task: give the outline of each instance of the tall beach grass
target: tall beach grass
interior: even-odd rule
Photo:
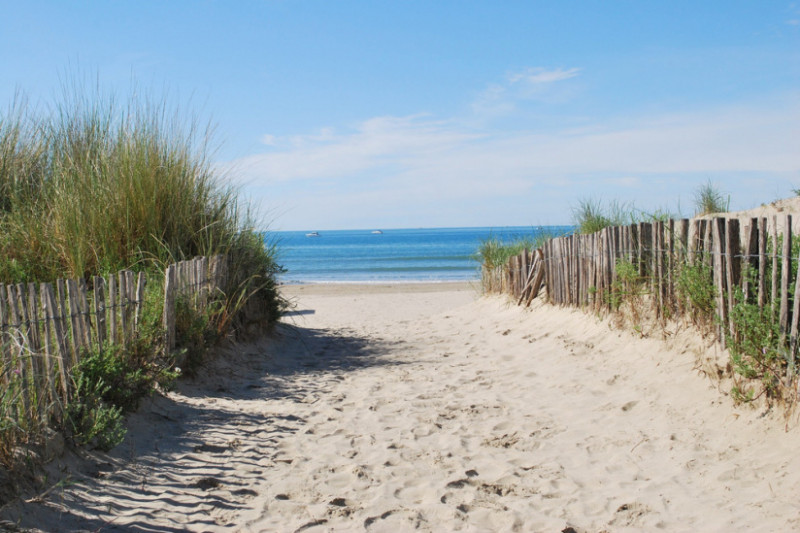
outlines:
[[[276,274],[280,271],[274,246],[267,245],[251,209],[239,201],[238,192],[213,164],[212,129],[171,109],[165,101],[134,96],[122,103],[112,96],[76,83],[66,87],[59,101],[49,107],[33,107],[20,95],[0,115],[0,283],[52,281],[59,278],[88,278],[127,269],[149,273],[145,314],[153,319],[145,334],[153,337],[138,344],[148,347],[148,353],[136,355],[137,364],[150,368],[157,362],[167,370],[173,361],[159,347],[160,307],[163,301],[163,273],[167,265],[184,259],[222,254],[228,256],[228,275],[220,303],[202,316],[178,316],[178,336],[199,345],[182,348],[204,350],[209,341],[231,333],[243,320],[242,310],[257,304],[263,324],[278,318],[283,306],[276,288]],[[35,432],[4,432],[0,426],[0,463],[16,441],[35,440]],[[18,420],[14,427],[25,428],[25,420]]]

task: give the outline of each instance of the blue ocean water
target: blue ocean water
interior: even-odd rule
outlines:
[[[563,234],[571,231],[572,227],[511,227],[493,228],[487,227],[383,230],[380,234],[373,230],[352,230],[320,231],[317,236],[308,236],[306,231],[276,232],[269,235],[278,243],[279,261],[287,271],[279,277],[282,283],[363,283],[394,282],[435,282],[476,280],[480,278],[479,263],[476,258],[476,253],[482,241],[492,237],[508,242],[524,237],[534,237],[540,232],[551,234]]]

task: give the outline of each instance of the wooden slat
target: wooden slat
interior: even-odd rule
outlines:
[[[564,239],[564,253],[565,257],[564,264],[564,269],[566,289],[566,305],[573,305],[575,296],[574,277],[572,255],[574,236],[570,235]]]
[[[797,270],[795,282],[795,289],[793,299],[790,336],[790,353],[792,357],[797,353],[798,341],[798,324],[800,321],[800,266]],[[798,264],[800,264],[800,257],[798,257]]]
[[[551,267],[551,285],[548,286],[548,291],[552,290],[552,295],[551,299],[553,304],[560,304],[561,282],[558,268],[560,256],[559,251],[559,244],[558,239],[553,239],[551,242],[550,269]]]
[[[78,285],[78,298],[79,318],[81,326],[82,338],[82,342],[87,349],[90,349],[92,344],[92,326],[90,308],[89,310],[87,283],[85,279],[79,279],[77,283]]]
[[[102,350],[106,341],[107,335],[107,307],[105,295],[105,281],[103,277],[96,275],[93,279],[94,292],[93,297],[93,304],[95,317],[96,331],[96,341],[98,349]]]
[[[588,269],[587,267],[589,258],[587,256],[589,252],[588,246],[589,240],[588,236],[584,235],[577,236],[580,244],[579,253],[580,254],[579,261],[580,266],[579,291],[580,306],[585,306],[588,302],[587,292],[589,279],[588,276]]]
[[[763,310],[766,302],[766,282],[767,260],[767,219],[763,217],[759,219],[758,232],[758,253],[759,257],[758,262],[758,302],[759,308]]]
[[[751,218],[749,222],[745,227],[744,249],[742,250],[744,257],[741,263],[742,267],[742,286],[744,301],[748,303],[754,302],[757,291],[758,281],[758,218]],[[747,271],[747,275],[743,274]]]
[[[56,353],[54,329],[55,315],[54,304],[48,299],[47,288],[48,284],[40,283],[39,297],[42,311],[43,330],[43,343],[44,351],[42,355],[47,394],[46,402],[49,407],[51,413],[57,420],[61,420],[62,412],[61,406],[66,402],[59,401],[60,397],[56,384],[56,377],[58,370],[58,366]]]
[[[605,228],[604,230],[605,238],[605,255],[604,259],[605,263],[605,286],[608,291],[612,289],[615,276],[614,261],[613,238],[613,232],[612,228]],[[610,307],[610,301],[609,303],[609,309]]]
[[[118,300],[119,302],[116,277],[113,274],[109,276],[108,285],[108,302],[109,334],[109,339],[111,343],[116,343],[119,341],[118,322],[117,318],[119,309]]]
[[[727,306],[725,300],[726,290],[725,285],[724,254],[725,252],[724,247],[725,243],[724,239],[725,223],[725,218],[714,218],[712,221],[713,263],[713,275],[716,294],[717,315],[719,319],[718,334],[718,338],[723,347],[727,345],[724,332],[728,326],[728,319]]]
[[[59,312],[59,319],[62,329],[64,342],[70,356],[70,362],[68,366],[71,367],[78,363],[78,347],[74,344],[70,330],[72,323],[70,310],[66,300],[66,285],[65,280],[60,279],[56,281],[57,297],[57,301]]]
[[[546,300],[548,303],[552,303],[552,296],[551,279],[550,266],[551,262],[550,257],[550,250],[552,239],[545,242],[542,248],[544,258],[543,259],[543,264],[545,272],[545,282],[544,282],[547,291],[546,296]]]
[[[699,242],[701,233],[700,226],[700,220],[692,220],[690,224],[689,237],[688,235],[687,258],[689,264],[694,264],[696,260],[699,247]]]
[[[118,304],[120,320],[118,327],[121,338],[121,343],[126,347],[128,343],[128,330],[129,326],[128,321],[128,304],[127,297],[128,293],[127,286],[127,277],[124,271],[120,271],[118,274],[118,284],[117,288],[118,296]]]
[[[23,327],[24,329],[23,318],[18,303],[17,288],[13,285],[8,285],[6,289],[9,308],[10,329],[14,332],[13,343],[11,348],[12,360],[12,364],[15,371],[19,372],[18,381],[20,385],[23,404],[23,411],[22,415],[27,417],[31,416],[30,392],[28,382],[28,366],[25,362],[25,347],[27,342],[24,336]]]
[[[780,274],[779,271],[779,257],[781,252],[778,239],[777,216],[773,216],[772,233],[773,250],[772,251],[772,265],[771,286],[771,290],[770,294],[771,298],[773,316],[778,312],[778,303],[780,298],[778,290]]]
[[[41,350],[41,336],[39,332],[39,321],[38,304],[39,300],[35,283],[27,283],[27,312],[29,324],[29,332],[30,348],[33,353],[38,354]]]
[[[713,236],[713,227],[715,223],[713,219],[711,220],[703,220],[704,229],[703,250],[703,261],[710,266],[713,261],[713,249],[714,245]]]
[[[783,243],[781,254],[782,261],[780,293],[779,323],[780,331],[780,343],[782,346],[785,341],[789,325],[789,300],[790,296],[789,291],[791,263],[791,248],[792,242],[791,219],[791,215],[785,215],[784,220]]]
[[[731,218],[726,220],[726,257],[725,261],[727,294],[728,317],[733,316],[733,311],[735,304],[735,290],[739,287],[740,271],[740,241],[741,243],[739,219]],[[729,324],[729,331],[732,336],[735,335],[735,326],[732,319]]]
[[[175,346],[175,315],[176,265],[170,265],[167,269],[165,275],[165,287],[164,292],[165,296],[164,306],[163,325],[165,332],[165,345],[168,350],[174,350]]]
[[[220,277],[221,271],[221,255],[216,255],[211,258],[209,266],[210,288],[210,297],[212,298],[216,297],[217,290],[221,289]]]
[[[656,302],[657,306],[656,317],[663,317],[665,284],[664,265],[665,246],[664,239],[664,225],[663,221],[657,221],[654,225],[654,239],[653,244],[655,256],[655,271],[656,281],[655,285],[656,291]]]
[[[135,275],[131,270],[124,271],[126,292],[126,301],[128,316],[126,327],[126,338],[129,340],[133,338],[133,334],[135,327],[135,302],[136,298]]]
[[[540,248],[537,252],[537,260],[538,268],[533,280],[529,297],[526,306],[529,306],[533,299],[535,299],[539,294],[545,277],[544,258],[543,252]]]
[[[72,335],[72,341],[76,356],[76,361],[80,359],[80,354],[86,347],[83,342],[84,337],[82,329],[82,324],[79,315],[80,311],[78,301],[78,286],[76,280],[68,279],[66,283],[68,294],[69,315]]]
[[[559,243],[560,247],[560,255],[559,268],[562,288],[561,301],[562,305],[568,304],[569,298],[569,290],[568,263],[568,251],[567,238],[562,236]]]
[[[45,411],[49,389],[47,385],[47,381],[41,349],[39,330],[38,298],[35,283],[28,283],[27,287],[20,285],[20,294],[26,295],[21,304],[25,309],[25,319],[27,326],[28,347],[29,351],[27,355],[31,372],[30,378],[31,390],[31,400],[35,405],[35,410],[40,420],[45,418]]]
[[[9,329],[11,333],[11,351],[12,359],[16,361],[19,358],[21,349],[24,344],[24,340],[22,337],[22,327],[17,300],[16,289],[15,285],[7,285],[6,291],[9,314]]]
[[[135,299],[135,308],[134,312],[135,316],[135,328],[138,333],[141,326],[142,315],[144,307],[144,303],[146,282],[146,277],[144,272],[139,272],[138,275]]]
[[[16,285],[16,292],[17,312],[19,327],[21,344],[26,353],[24,355],[21,351],[20,355],[28,356],[31,351],[31,345],[30,341],[31,337],[31,324],[30,320],[26,294],[26,286],[21,283]]]
[[[57,303],[52,284],[46,283],[44,289],[49,307],[53,314],[53,328],[55,344],[58,356],[57,361],[61,386],[62,397],[65,403],[69,401],[70,393],[70,385],[68,378],[72,365],[71,366],[72,359],[66,337],[65,325],[63,317],[63,310]]]
[[[665,267],[665,306],[672,314],[674,299],[673,297],[674,293],[673,274],[675,266],[675,253],[676,229],[674,220],[671,219],[664,223]]]

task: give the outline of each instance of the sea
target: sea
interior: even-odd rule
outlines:
[[[269,233],[269,239],[278,246],[278,262],[287,270],[279,276],[280,282],[289,284],[308,283],[384,283],[389,282],[422,283],[480,280],[480,264],[477,257],[478,249],[483,241],[494,238],[510,243],[521,238],[530,239],[545,231],[549,235],[562,235],[570,232],[574,228],[565,226],[521,227],[476,227],[363,230],[307,231],[286,231]]]

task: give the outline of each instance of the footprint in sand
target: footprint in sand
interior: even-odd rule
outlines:
[[[630,410],[639,403],[637,402],[639,401],[630,401],[623,405],[621,409],[622,409],[622,411],[626,412]]]
[[[643,518],[651,512],[651,509],[645,505],[637,502],[630,503],[621,505],[617,510],[614,517],[609,523],[610,526],[626,527],[639,527],[643,525]]]

